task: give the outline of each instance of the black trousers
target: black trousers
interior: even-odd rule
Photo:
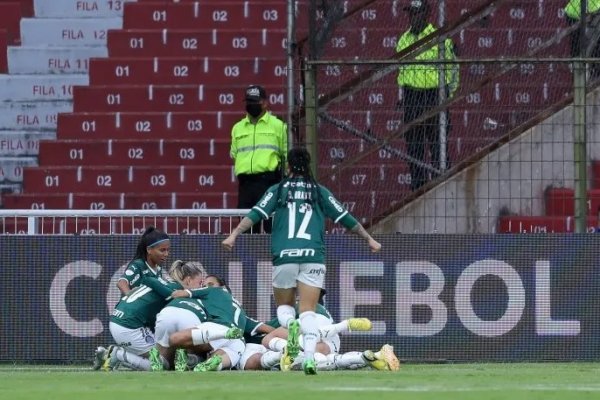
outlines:
[[[440,168],[439,114],[411,127],[405,134],[408,155],[424,164],[428,164],[426,156],[426,150],[429,154],[430,163],[436,170]],[[408,124],[439,104],[439,89],[418,89],[405,87],[403,91],[404,95],[404,99],[403,108],[404,112],[403,119],[404,124]],[[416,162],[409,162],[409,166],[411,177],[411,189],[415,190],[424,185],[429,180],[429,172]]]
[[[237,176],[238,182],[238,208],[244,209],[247,208],[249,209],[256,205],[269,187],[280,182],[282,178],[281,172],[277,169],[276,171],[253,174],[241,174]],[[251,233],[271,233],[272,224],[270,218],[269,220],[257,223],[252,228]],[[263,229],[261,231],[261,224]]]

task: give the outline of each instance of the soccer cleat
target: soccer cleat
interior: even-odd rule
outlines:
[[[372,329],[372,325],[371,321],[367,318],[351,318],[349,319],[348,320],[348,326],[350,331],[369,331]]]
[[[218,371],[220,366],[222,362],[222,357],[218,355],[214,355],[207,360],[203,362],[198,364],[194,369],[194,371],[199,372]]]
[[[162,360],[161,361],[161,356],[157,348],[155,347],[154,347],[150,350],[149,355],[149,359],[151,366],[151,370],[154,371],[162,371],[164,370],[164,366]]]
[[[305,360],[302,365],[305,375],[316,375],[317,373],[317,369],[315,361],[313,358],[311,358]]]
[[[376,353],[370,350],[365,350],[362,354],[363,359],[367,362],[368,365],[377,370],[387,371],[389,368],[385,360],[377,358]]]
[[[289,324],[288,329],[288,336],[285,351],[289,357],[293,360],[298,356],[300,349],[299,339],[300,331],[300,325],[298,320],[294,320]]]
[[[226,333],[225,335],[225,339],[239,339],[243,337],[243,332],[240,328],[236,327],[230,327]]]
[[[118,346],[110,345],[104,353],[102,368],[105,371],[111,371],[117,369],[120,363],[117,357],[117,351],[119,348]]]
[[[376,353],[376,357],[385,361],[388,366],[389,370],[394,371],[398,371],[400,368],[400,362],[394,353],[393,346],[388,344],[384,344],[380,350],[380,351]]]
[[[284,372],[290,371],[293,363],[294,363],[294,359],[289,356],[287,346],[286,346],[283,351],[280,360],[280,370]]]
[[[105,360],[105,354],[107,350],[107,349],[101,346],[97,347],[94,353],[93,366],[93,370],[100,370],[102,367]]]
[[[175,355],[175,371],[180,371],[178,372],[186,371],[187,369],[188,362],[188,358],[186,350],[182,349],[177,349]]]

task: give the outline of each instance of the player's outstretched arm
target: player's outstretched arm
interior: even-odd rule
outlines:
[[[364,228],[361,223],[357,223],[351,230],[351,232],[360,236],[367,241],[370,248],[372,252],[376,252],[380,251],[382,245],[373,238],[371,236]]]
[[[233,247],[238,236],[246,231],[252,227],[253,223],[251,219],[245,216],[238,225],[231,233],[222,243],[223,247],[228,250],[232,250]]]

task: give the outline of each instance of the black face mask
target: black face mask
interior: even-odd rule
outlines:
[[[246,110],[249,115],[254,118],[257,118],[262,112],[262,107],[260,103],[247,103],[246,106]]]

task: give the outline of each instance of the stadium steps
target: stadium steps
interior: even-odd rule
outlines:
[[[56,128],[59,114],[72,111],[73,85],[88,85],[89,59],[107,56],[106,40],[108,30],[122,27],[121,11],[112,9],[118,2],[105,1],[77,2],[70,0],[36,0],[27,2],[0,2],[0,28],[8,28],[4,35],[0,34],[0,45],[4,40],[8,45],[6,51],[5,74],[0,76],[0,84],[4,89],[0,94],[0,177],[1,191],[20,192],[25,167],[38,165],[36,158],[40,140],[53,140],[56,136]],[[3,62],[0,58],[0,68]]]

